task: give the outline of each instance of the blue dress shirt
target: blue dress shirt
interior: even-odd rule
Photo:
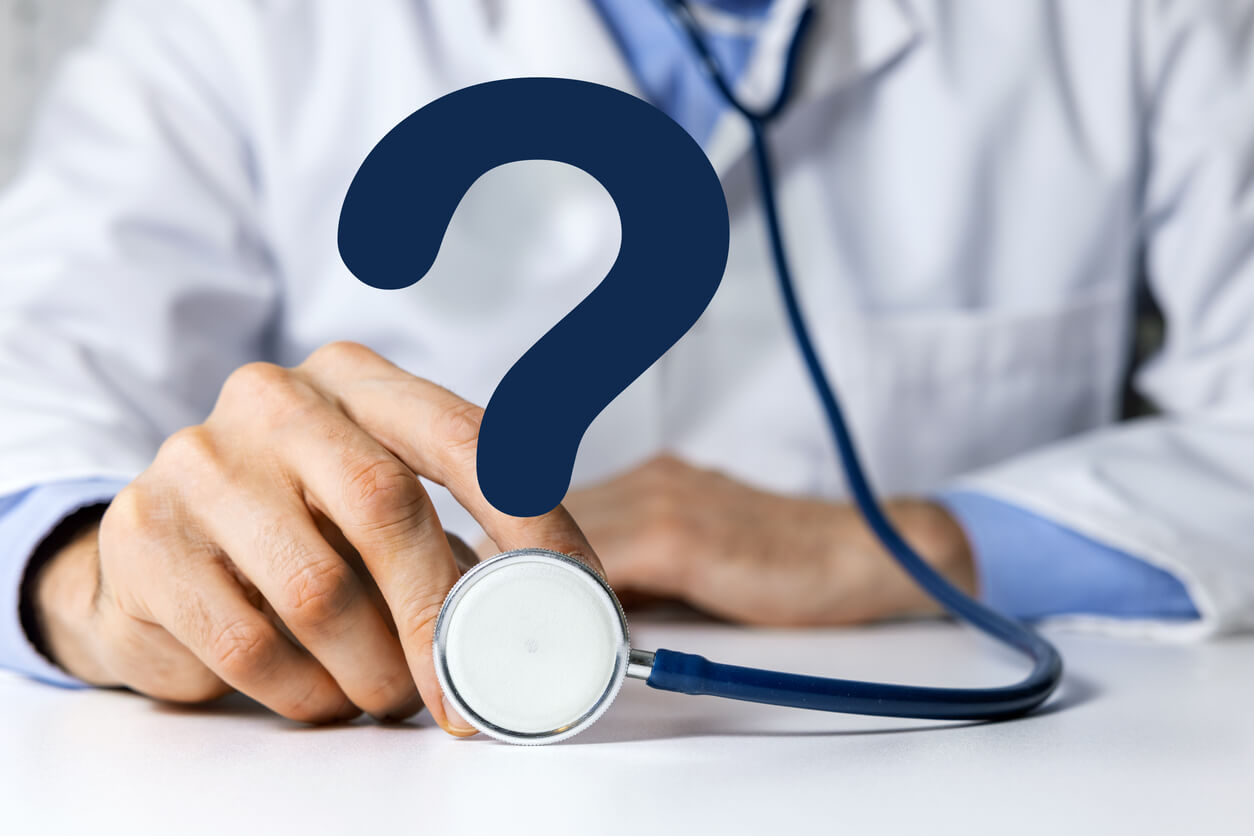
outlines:
[[[1085,613],[1118,617],[1195,618],[1199,615],[1183,585],[1174,576],[1138,558],[1096,542],[1027,511],[981,494],[963,491],[944,494],[938,498],[957,519],[973,547],[981,597],[990,604],[1017,617],[1034,618],[1067,613]],[[707,141],[725,107],[656,0],[594,0],[648,98],[701,142]],[[70,685],[77,683],[35,652],[21,628],[18,611],[19,589],[29,556],[58,523],[79,508],[109,500],[123,485],[110,480],[87,480],[42,486],[0,499],[0,665],[52,683]],[[733,81],[742,73],[753,52],[752,24],[710,31],[710,46]],[[751,24],[769,13],[770,0],[710,0],[706,5]]]
[[[1125,618],[1194,619],[1199,615],[1182,583],[1171,574],[1131,555],[1097,542],[1035,514],[980,493],[957,491],[944,494],[938,499],[962,526],[973,552],[981,598],[998,609],[1028,620],[1060,614],[1082,613]]]

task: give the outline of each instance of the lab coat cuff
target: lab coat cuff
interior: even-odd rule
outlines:
[[[123,481],[101,479],[57,483],[33,488],[13,499],[0,517],[0,667],[24,674],[40,681],[64,687],[87,687],[81,681],[67,674],[42,655],[30,641],[21,624],[19,610],[22,583],[31,556],[58,524],[79,509],[109,501],[126,485]]]

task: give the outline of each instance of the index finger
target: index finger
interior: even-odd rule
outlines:
[[[465,507],[502,551],[538,546],[579,558],[603,574],[599,561],[578,525],[562,506],[538,517],[514,517],[496,510],[481,493],[476,472],[476,454],[483,409],[430,381],[411,375],[363,346],[350,343],[334,343],[317,350],[300,369],[324,394],[333,398],[344,413],[415,472],[445,487]]]

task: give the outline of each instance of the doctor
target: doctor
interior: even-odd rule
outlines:
[[[725,618],[765,624],[846,623],[927,610],[927,603],[880,551],[845,501],[837,462],[774,293],[744,122],[724,109],[656,4],[634,0],[378,0],[369,4],[124,0],[111,5],[93,42],[68,63],[33,135],[29,165],[0,203],[0,663],[51,682],[126,686],[161,699],[197,701],[237,688],[295,720],[409,716],[424,704],[450,733],[471,732],[442,702],[430,657],[431,623],[445,592],[480,549],[546,546],[602,566],[618,589],[682,599]],[[821,3],[793,103],[771,130],[784,223],[803,302],[879,487],[908,538],[953,581],[1023,618],[1053,617],[1121,634],[1196,637],[1254,627],[1254,3],[833,1]],[[337,210],[356,167],[381,135],[424,102],[477,81],[524,75],[570,76],[616,86],[655,101],[704,144],[726,187],[733,241],[724,286],[694,330],[614,403],[586,435],[566,506],[536,520],[502,517],[483,501],[472,474],[479,405],[521,352],[602,278],[620,244],[614,204],[589,176],[555,163],[518,163],[484,176],[459,207],[432,275],[403,294],[370,290],[348,274],[335,252]],[[771,96],[801,4],[797,0],[713,0],[699,15],[716,52],[750,102]],[[1140,278],[1166,316],[1166,343],[1132,381],[1162,414],[1119,424]]]

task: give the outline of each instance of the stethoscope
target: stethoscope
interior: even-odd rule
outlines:
[[[900,566],[951,614],[1031,658],[1034,668],[1020,683],[996,688],[937,688],[823,678],[714,663],[700,656],[662,649],[650,652],[631,648],[626,618],[616,597],[603,578],[577,559],[541,549],[522,549],[501,554],[472,567],[448,593],[435,629],[434,655],[439,681],[453,707],[478,730],[503,741],[525,744],[551,743],[573,736],[597,720],[611,704],[626,678],[640,679],[659,690],[842,713],[947,720],[1001,720],[1031,712],[1051,694],[1061,679],[1062,660],[1054,646],[1028,627],[968,597],[944,579],[914,552],[884,515],[869,485],[839,404],[815,350],[798,303],[783,243],[765,130],[789,100],[801,45],[814,13],[813,3],[804,7],[788,51],[778,96],[764,110],[751,109],[739,100],[708,47],[686,0],[663,0],[700,65],[720,94],[749,124],[774,267],[792,331],[827,418],[853,500],[875,535]]]

